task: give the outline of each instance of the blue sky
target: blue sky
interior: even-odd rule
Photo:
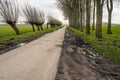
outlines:
[[[37,7],[35,8],[40,9],[44,11],[47,17],[47,15],[52,15],[60,20],[64,21],[64,18],[62,14],[62,11],[59,10],[56,5],[56,0],[18,0],[19,4],[21,4],[21,6],[23,6],[25,2],[26,1],[31,4],[31,5]],[[120,23],[120,17],[119,19],[120,13],[120,6],[119,5],[115,5],[114,8],[112,18],[112,22],[115,23]],[[105,7],[103,15],[103,21],[106,22],[107,22],[107,11]]]

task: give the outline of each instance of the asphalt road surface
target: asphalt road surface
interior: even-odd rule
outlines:
[[[10,51],[5,53],[1,55],[0,56],[0,80],[54,80],[56,75],[57,69],[57,67],[59,59],[61,53],[62,47],[61,47],[63,43],[65,30],[65,27],[51,33],[49,33],[36,40],[33,41],[23,46]]]

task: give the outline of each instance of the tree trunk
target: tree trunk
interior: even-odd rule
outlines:
[[[91,0],[86,0],[86,34],[90,34],[90,14],[91,4]]]
[[[70,16],[69,17],[69,26],[72,27],[72,20]]]
[[[74,23],[74,27],[77,28],[78,28],[77,23],[77,19],[75,9],[74,11],[74,18],[73,16]]]
[[[96,5],[95,7],[96,3],[95,0],[94,0],[94,4],[93,13],[93,20],[92,29],[94,32],[95,28],[95,26],[94,28],[95,24],[95,13]]]
[[[76,0],[76,7],[75,5],[76,9],[75,12],[76,10],[76,14],[77,26],[79,30],[81,26],[80,23],[80,1],[78,0]]]
[[[107,5],[108,15],[108,25],[107,34],[112,34],[111,27],[111,21],[113,8],[113,2],[114,1],[110,0],[109,1],[107,0]]]
[[[38,26],[37,25],[38,31],[40,31],[40,27]]]
[[[19,35],[19,31],[16,25],[14,24],[10,24],[14,31],[15,31],[16,35]]]
[[[101,4],[101,0],[96,0],[97,4],[96,5],[97,10],[96,11],[96,37],[98,38],[102,38],[102,14],[103,10],[102,12],[103,8],[103,5]]]
[[[108,34],[112,34],[111,25],[111,16],[112,18],[111,12],[109,12],[108,17],[108,28],[107,32]]]
[[[41,24],[40,26],[41,30],[43,30],[43,26]]]
[[[49,23],[47,23],[47,30],[49,26]]]
[[[82,16],[82,11],[81,14],[80,19],[81,17],[80,21],[81,25],[80,23],[81,28],[81,32],[83,32],[83,27]]]
[[[79,3],[79,19],[80,31],[83,32],[83,28],[82,15],[82,11],[83,13],[82,6],[82,1],[80,0]]]
[[[81,8],[82,12],[81,11],[82,15],[82,29],[84,29],[86,24],[86,18],[85,20],[86,16],[85,18],[86,14],[86,7],[85,3],[86,5],[86,0],[80,0],[82,1],[81,4],[82,8],[81,6],[82,10]]]
[[[74,27],[73,16],[72,11],[69,15],[69,26]]]
[[[69,26],[72,27],[72,21],[71,14],[72,13],[68,14],[69,18]]]
[[[32,23],[32,28],[33,32],[35,32],[35,28],[33,24]]]

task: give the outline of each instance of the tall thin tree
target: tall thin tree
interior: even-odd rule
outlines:
[[[90,34],[90,22],[91,10],[91,0],[86,0],[86,34]]]
[[[96,0],[96,37],[98,38],[102,38],[102,23],[103,11],[103,7],[105,0]]]
[[[113,0],[107,0],[107,4],[108,16],[108,27],[107,32],[108,34],[112,34],[111,25],[112,14],[113,8]]]
[[[93,0],[93,20],[92,29],[94,32],[95,28],[95,14],[96,4],[96,0]]]

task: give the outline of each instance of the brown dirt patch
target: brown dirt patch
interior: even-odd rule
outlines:
[[[60,58],[58,69],[57,76],[56,74],[56,79],[54,80],[120,80],[120,65],[114,63],[102,55],[99,54],[94,52],[95,51],[91,50],[89,45],[85,43],[82,39],[78,38],[77,38],[72,35],[67,31],[66,31],[64,43],[61,57]]]

